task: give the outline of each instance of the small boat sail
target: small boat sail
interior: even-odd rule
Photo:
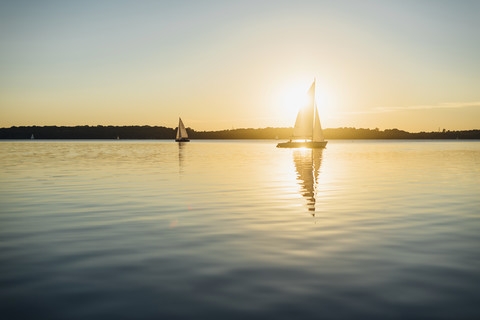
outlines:
[[[277,147],[282,148],[326,148],[327,142],[324,138],[319,118],[317,106],[315,102],[315,79],[308,91],[309,99],[308,104],[299,110],[295,124],[292,139],[287,142],[277,144]],[[293,139],[304,139],[304,141],[293,141]]]
[[[35,139],[34,134],[32,134],[30,138],[30,139],[34,140],[32,139]]]
[[[177,130],[175,142],[186,142],[191,141],[188,139],[188,135],[184,125],[181,119],[180,117],[179,120],[179,124]]]

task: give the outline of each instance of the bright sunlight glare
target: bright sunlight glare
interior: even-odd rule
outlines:
[[[308,103],[308,90],[312,82],[299,81],[295,83],[287,83],[280,87],[279,92],[277,95],[276,108],[281,115],[286,119],[288,124],[293,126],[299,109]],[[315,99],[317,104],[320,117],[323,126],[326,118],[327,120],[332,113],[331,110],[333,101],[329,91],[326,86],[322,84],[317,80],[316,84]]]
[[[307,94],[308,86],[303,83],[299,83],[297,84],[286,84],[280,88],[277,98],[278,99],[275,104],[278,109],[280,114],[287,119],[289,119],[289,122],[293,124],[296,118],[296,116],[300,108],[304,106],[308,101],[308,96]]]

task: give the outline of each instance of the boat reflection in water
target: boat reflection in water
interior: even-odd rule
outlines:
[[[297,174],[297,178],[298,182],[301,187],[301,194],[307,201],[308,210],[312,212],[312,216],[315,216],[315,209],[317,194],[318,179],[322,158],[323,149],[304,149],[302,150],[295,150],[293,153],[293,158]]]
[[[183,174],[184,161],[185,155],[184,156],[186,145],[185,147],[185,142],[178,142],[178,155],[179,173],[182,174]]]

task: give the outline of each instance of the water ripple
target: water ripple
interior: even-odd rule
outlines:
[[[0,310],[6,318],[91,319],[188,319],[192,318],[233,319],[319,319],[367,318],[372,319],[472,319],[480,317],[480,222],[480,195],[479,182],[480,142],[386,141],[331,141],[324,151],[276,149],[273,141],[195,141],[182,145],[161,141],[3,141],[0,146]]]

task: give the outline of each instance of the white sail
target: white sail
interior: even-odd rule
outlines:
[[[323,131],[321,125],[319,117],[318,112],[317,106],[315,104],[315,119],[313,133],[312,141],[317,142],[324,141]]]
[[[188,135],[184,125],[180,117],[179,119],[179,123],[176,136],[176,139],[187,138],[188,138]]]
[[[287,142],[277,144],[277,147],[282,148],[298,148],[302,147],[313,148],[325,148],[327,143],[324,138],[317,107],[315,100],[315,79],[308,91],[309,99],[307,104],[300,109],[297,115],[292,138]],[[305,139],[305,141],[291,141],[294,139]]]
[[[314,112],[315,90],[315,80],[308,91],[309,98],[307,104],[299,110],[295,124],[293,135],[295,137],[312,137],[313,128]]]

